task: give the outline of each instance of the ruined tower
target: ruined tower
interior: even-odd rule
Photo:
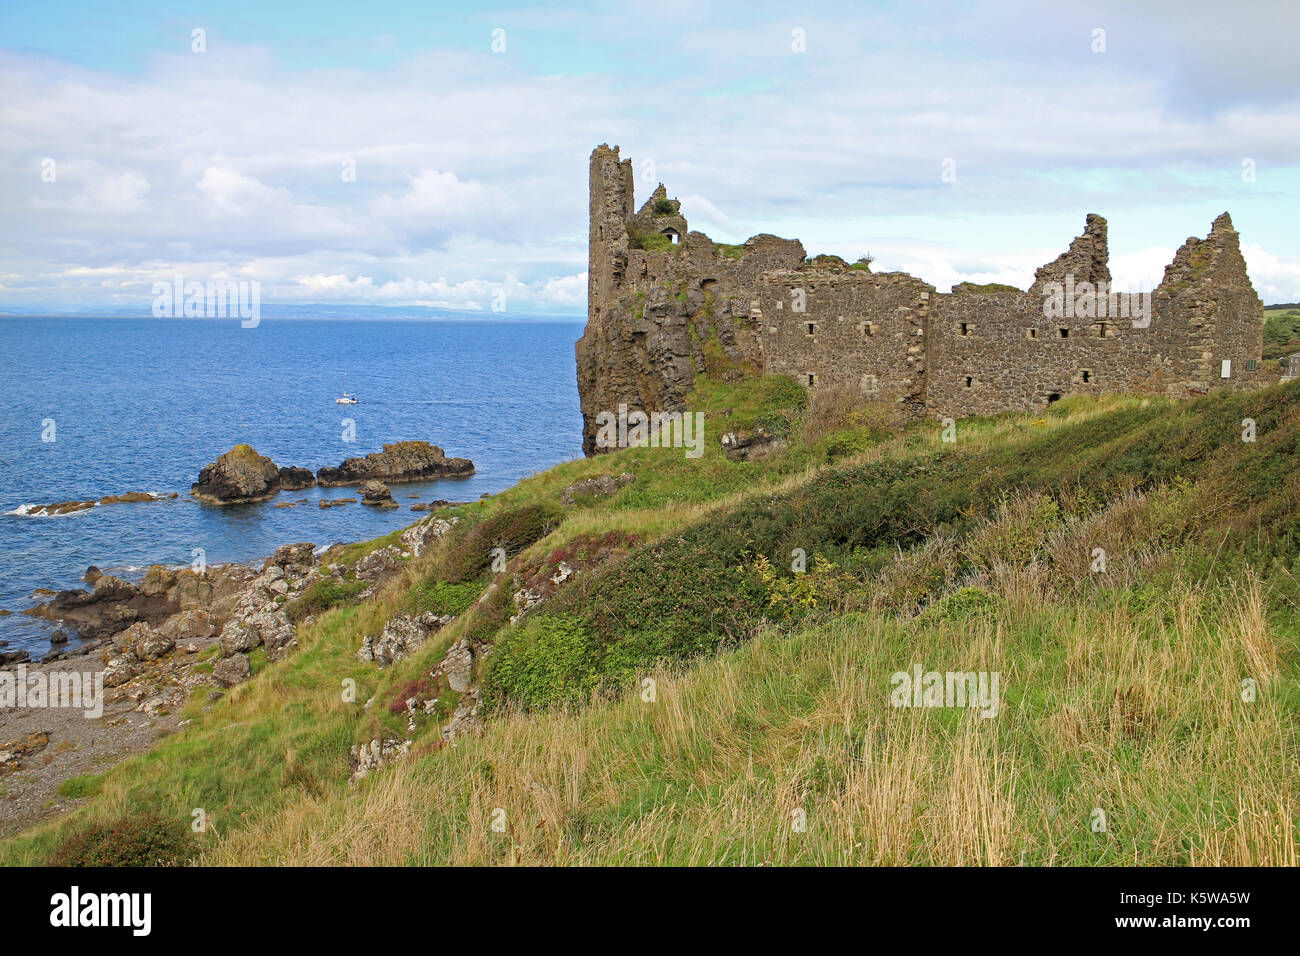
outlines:
[[[1144,296],[1111,290],[1106,219],[1092,213],[1065,253],[1039,269],[1028,292],[963,284],[946,293],[906,273],[874,273],[867,262],[850,264],[833,255],[808,259],[800,242],[761,234],[736,247],[715,243],[702,233],[689,231],[678,204],[661,185],[634,213],[632,163],[604,144],[591,155],[588,323],[576,347],[585,454],[595,454],[595,417],[620,406],[647,411],[681,411],[697,373],[732,374],[738,368],[787,374],[809,388],[854,388],[871,400],[897,403],[912,415],[955,417],[1039,408],[1068,394],[1128,392],[1190,396],[1218,388],[1253,388],[1276,377],[1261,364],[1263,309],[1249,278],[1229,215],[1219,216],[1205,240],[1190,238],[1179,250],[1156,291]]]

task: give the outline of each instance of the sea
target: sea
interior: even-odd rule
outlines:
[[[375,538],[422,517],[408,509],[419,500],[473,501],[582,453],[574,348],[582,321],[264,319],[247,329],[238,320],[0,316],[0,612],[0,647],[44,655],[57,624],[20,613],[35,604],[34,590],[76,588],[88,566],[135,581],[154,563],[189,567],[200,555],[207,564],[261,560],[281,544],[309,541],[320,546]],[[331,467],[399,440],[426,440],[475,463],[478,472],[468,479],[391,485],[396,511],[349,505],[321,510],[319,498],[357,497],[349,487],[285,492],[265,503],[220,507],[199,504],[188,493],[201,468],[238,443],[247,443],[280,466]],[[56,518],[32,516],[31,506],[139,491],[178,495],[165,501],[106,505]],[[345,382],[358,404],[337,404]],[[274,508],[274,504],[306,500],[296,508]]]

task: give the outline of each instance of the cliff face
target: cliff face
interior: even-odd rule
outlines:
[[[874,274],[865,262],[851,266],[834,255],[808,259],[800,242],[761,234],[738,246],[719,245],[689,227],[663,185],[634,213],[632,163],[604,144],[591,155],[588,323],[576,350],[586,455],[596,454],[596,416],[619,411],[681,412],[697,372],[723,374],[737,368],[788,374],[808,388],[856,388],[869,400],[899,403],[909,414],[950,417],[1039,408],[1068,394],[1130,392],[1182,396],[1266,384],[1273,376],[1258,362],[1262,348],[1262,304],[1253,290],[1229,216],[1219,216],[1206,240],[1188,239],[1154,292],[1143,296],[1111,293],[1106,219],[1092,213],[1066,252],[1039,269],[1028,292],[967,286],[947,295],[904,273]]]

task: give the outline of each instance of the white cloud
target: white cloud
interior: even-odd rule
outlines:
[[[0,248],[6,305],[47,301],[95,306],[145,302],[153,276],[227,274],[262,281],[265,298],[393,303],[454,302],[489,308],[492,291],[504,289],[512,307],[581,313],[586,291],[587,155],[602,140],[632,158],[640,199],[654,186],[642,175],[647,158],[694,227],[736,242],[755,232],[779,232],[851,259],[870,249],[882,268],[910,270],[941,288],[964,280],[1027,285],[1035,268],[1064,249],[1086,210],[1126,219],[1122,237],[1112,232],[1113,272],[1120,283],[1153,286],[1183,235],[1189,209],[1205,222],[1227,207],[1245,240],[1268,246],[1247,256],[1264,300],[1300,300],[1294,229],[1280,228],[1300,177],[1300,115],[1283,31],[1186,0],[1173,20],[1105,2],[1111,51],[1094,57],[1078,11],[980,3],[917,18],[911,11],[805,11],[797,18],[760,1],[742,22],[690,0],[669,0],[650,9],[513,11],[510,55],[431,49],[376,71],[286,68],[272,50],[213,43],[205,56],[159,54],[134,74],[96,71],[36,55],[0,51],[0,220],[23,241]],[[1259,184],[1242,188],[1240,160],[1259,158]],[[598,54],[565,72],[569,47]],[[794,26],[807,30],[807,53],[789,49]],[[58,160],[57,181],[39,180],[44,157]],[[940,182],[940,162],[955,159],[957,182]],[[644,37],[654,36],[663,57],[644,58]],[[1071,222],[1062,233],[1017,224]],[[355,164],[355,182],[340,176],[344,163]],[[837,236],[853,236],[852,245],[820,244]]]

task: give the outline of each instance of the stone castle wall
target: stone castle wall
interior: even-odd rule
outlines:
[[[1037,408],[1070,394],[1128,392],[1189,396],[1220,387],[1254,387],[1270,379],[1258,361],[1262,347],[1263,306],[1252,288],[1229,216],[1219,216],[1206,240],[1187,239],[1152,295],[1149,320],[1133,320],[1133,296],[1103,297],[1107,314],[1045,315],[1044,301],[1055,282],[1077,290],[1109,281],[1106,220],[1092,214],[1065,254],[1039,269],[1028,292],[956,288],[948,294],[904,273],[877,274],[833,257],[807,258],[801,242],[757,235],[741,246],[719,245],[689,226],[662,186],[634,213],[631,160],[621,160],[616,147],[600,146],[592,153],[588,324],[576,347],[586,454],[594,454],[595,416],[623,405],[647,411],[681,411],[696,374],[719,362],[790,375],[809,388],[852,387],[871,400],[899,402],[912,414],[943,418]],[[1112,313],[1121,304],[1129,308],[1125,316]]]

